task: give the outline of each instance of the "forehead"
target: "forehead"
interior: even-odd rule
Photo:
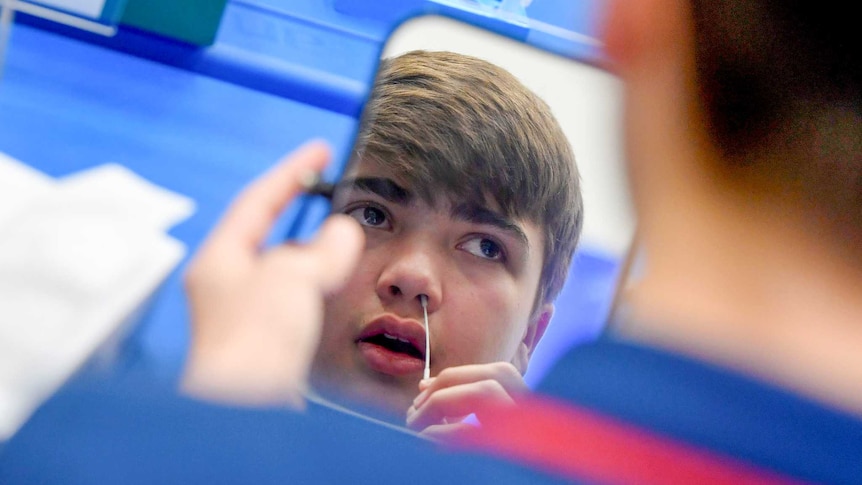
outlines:
[[[434,171],[426,169],[423,165],[428,162],[417,161],[390,163],[382,163],[372,158],[364,158],[351,162],[342,180],[347,181],[359,179],[377,179],[390,181],[394,183],[394,188],[404,192],[400,196],[402,205],[410,205],[422,203],[436,210],[442,211],[469,205],[485,208],[498,213],[502,213],[501,208],[492,195],[487,193],[480,195],[474,190],[465,195],[457,195],[452,188],[453,183],[449,180],[440,180],[434,175]],[[461,180],[460,185],[466,185]],[[349,188],[351,184],[345,184]]]

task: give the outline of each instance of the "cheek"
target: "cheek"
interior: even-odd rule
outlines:
[[[522,338],[530,310],[531,299],[528,303],[519,295],[515,285],[499,282],[494,285],[488,285],[468,291],[457,293],[457,302],[450,301],[451,308],[456,311],[456,315],[448,322],[446,347],[455,365],[508,361],[513,357]]]

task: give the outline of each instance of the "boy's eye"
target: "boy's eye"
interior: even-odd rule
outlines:
[[[347,212],[348,215],[358,221],[361,225],[378,228],[387,228],[389,225],[385,211],[380,208],[372,206],[363,206],[361,207],[357,207]]]
[[[468,241],[461,245],[461,248],[480,258],[491,260],[502,260],[504,256],[502,248],[499,243],[487,238],[477,237]]]

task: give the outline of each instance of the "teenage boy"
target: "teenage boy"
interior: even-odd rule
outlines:
[[[311,372],[314,389],[329,399],[379,405],[402,421],[418,393],[426,352],[430,352],[430,368],[437,392],[421,415],[411,414],[410,424],[419,429],[470,414],[471,400],[491,394],[506,399],[526,390],[522,374],[553,313],[553,301],[564,283],[582,224],[582,208],[577,169],[570,145],[547,105],[506,70],[477,58],[449,52],[416,51],[383,61],[361,124],[353,166],[335,193],[333,211],[349,215],[364,227],[365,247],[356,270],[340,290],[326,297],[322,337]],[[426,296],[430,349],[426,349],[420,295]]]

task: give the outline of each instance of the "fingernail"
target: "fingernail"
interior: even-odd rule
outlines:
[[[436,378],[435,377],[431,377],[427,379],[422,379],[419,384],[419,388],[423,390],[427,388],[433,383]]]

